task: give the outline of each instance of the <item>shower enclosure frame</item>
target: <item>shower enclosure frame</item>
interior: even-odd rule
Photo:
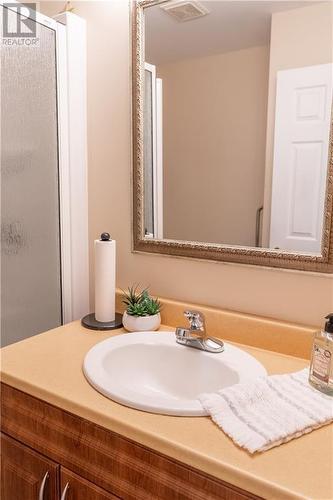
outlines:
[[[38,12],[34,12],[32,19],[38,23],[54,31],[56,39],[56,63],[57,109],[59,199],[61,286],[61,300],[62,324],[81,318],[89,312],[89,264],[88,241],[88,198],[87,175],[87,139],[86,94],[86,24],[85,20],[69,12],[61,13],[52,19]],[[0,0],[0,4],[15,11],[15,4],[21,4],[15,0],[10,0],[10,6],[6,6],[6,2]]]

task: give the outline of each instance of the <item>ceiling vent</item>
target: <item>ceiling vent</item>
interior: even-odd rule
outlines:
[[[179,22],[184,22],[196,19],[203,16],[207,15],[210,11],[198,2],[194,1],[175,1],[173,2],[169,2],[161,6],[162,9]]]

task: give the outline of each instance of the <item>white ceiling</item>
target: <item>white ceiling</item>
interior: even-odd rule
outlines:
[[[270,34],[270,22],[272,13],[280,11],[303,7],[317,2],[312,1],[264,0],[255,1],[249,0],[242,1],[236,0],[200,1],[211,13],[201,18],[181,23],[177,22],[158,5],[145,9],[145,29],[146,61],[155,65],[178,60],[243,49],[249,47],[269,44]]]

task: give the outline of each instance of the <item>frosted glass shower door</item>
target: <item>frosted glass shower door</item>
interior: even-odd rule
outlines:
[[[36,44],[1,44],[1,336],[2,346],[60,325],[62,320],[60,243],[59,186],[58,163],[56,53],[56,31],[36,22]]]

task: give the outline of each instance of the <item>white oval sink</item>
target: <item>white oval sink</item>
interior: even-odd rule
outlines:
[[[198,400],[199,395],[206,392],[213,392],[226,387],[267,373],[265,369],[253,356],[225,342],[225,351],[221,353],[210,353],[177,344],[174,332],[136,332],[109,338],[95,345],[87,354],[84,360],[83,369],[85,376],[93,387],[112,400],[130,407],[154,413],[183,416],[203,416],[207,414]]]

